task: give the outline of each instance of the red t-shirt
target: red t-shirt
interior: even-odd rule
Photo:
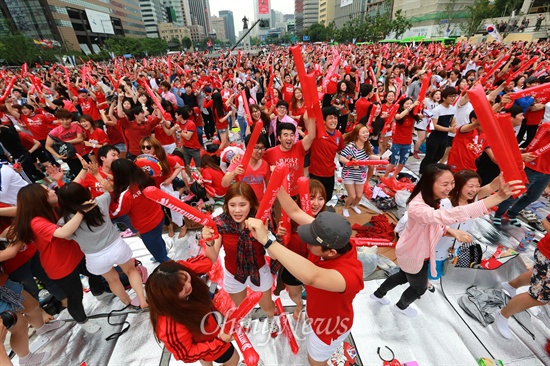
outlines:
[[[111,145],[115,145],[121,143],[126,143],[124,138],[122,129],[121,124],[120,124],[117,119],[116,126],[112,126],[106,125],[107,131],[107,135]]]
[[[3,272],[7,274],[11,274],[29,260],[30,260],[37,250],[36,246],[32,243],[27,244],[23,244],[21,248],[17,254],[12,258],[6,260],[2,262],[2,266]],[[13,222],[12,218],[6,217],[0,217],[0,232],[2,232],[10,226]],[[11,205],[0,203],[0,208],[11,207]]]
[[[154,129],[153,132],[155,137],[161,144],[162,145],[169,145],[175,143],[176,139],[175,141],[174,135],[167,135],[163,128],[161,124],[157,124]]]
[[[21,114],[21,122],[26,125],[28,129],[32,134],[34,138],[40,141],[46,140],[51,128],[56,127],[51,125],[55,118],[52,114],[43,114],[37,112],[32,116],[28,116]]]
[[[550,234],[546,233],[544,237],[538,242],[537,247],[542,254],[547,258],[550,259]]]
[[[85,154],[88,154],[92,151],[97,158],[98,154],[98,149],[105,143],[109,143],[109,139],[107,135],[103,130],[99,128],[95,128],[91,133],[85,130],[83,130],[85,134],[85,139],[91,143],[96,143],[96,149],[90,146],[85,148]]]
[[[246,168],[245,166],[245,171],[243,175],[237,176],[236,180],[244,182],[250,185],[254,191],[258,200],[261,201],[264,195],[266,185],[269,180],[271,174],[269,165],[266,161],[262,159],[259,167],[254,171],[250,163]],[[227,172],[233,171],[237,165],[231,164],[227,170]]]
[[[403,118],[403,123],[401,124],[396,122],[395,127],[395,132],[392,136],[393,143],[398,144],[402,144],[407,145],[412,143],[412,136],[414,128],[415,120],[410,116],[408,115]]]
[[[89,115],[91,116],[94,121],[101,120],[101,116],[99,112],[99,110],[96,103],[92,98],[89,97],[85,99],[81,98],[78,98],[78,104],[80,105],[82,112],[82,114]]]
[[[531,162],[525,163],[525,166],[530,168],[536,171],[546,174],[550,174],[550,149],[543,153],[537,158]],[[533,141],[538,140],[540,136],[540,141],[532,146],[529,146],[526,151],[530,152],[546,146],[550,143],[550,129],[543,128],[549,123],[547,123],[540,125]]]
[[[544,115],[545,108],[542,109],[537,111],[533,111],[529,110],[525,113],[525,117],[526,125],[527,125],[531,126],[540,124]]]
[[[238,240],[239,236],[236,234],[223,234],[222,242],[225,253],[224,263],[225,269],[234,275],[237,273],[237,256]],[[265,263],[265,251],[263,247],[260,243],[253,239],[254,247],[254,252],[259,270]]]
[[[285,82],[284,84],[283,82],[282,92],[283,96],[283,100],[289,104],[291,104],[290,103],[292,99],[294,90],[294,86],[293,84],[289,84]]]
[[[55,280],[60,279],[67,276],[74,271],[74,270],[84,257],[84,254],[76,242],[72,240],[68,240],[54,237],[53,235],[58,226],[42,217],[36,217],[31,220],[31,225],[34,235],[34,243],[40,253],[40,261],[46,273],[50,279]]]
[[[344,148],[344,143],[342,135],[340,131],[336,130],[330,135],[327,130],[327,134],[316,138],[313,142],[311,148],[311,159],[312,163],[309,168],[309,172],[314,175],[321,177],[329,177],[334,176],[336,166],[334,161],[336,153]],[[332,193],[327,192],[327,196]]]
[[[160,176],[156,177],[152,177],[155,181],[157,187],[161,187],[160,186],[165,180],[171,176],[177,164],[179,164],[179,160],[180,159],[175,156],[171,155],[166,155],[167,161],[170,169],[168,172],[164,173]]]
[[[193,121],[189,120],[187,120],[182,123],[179,123],[179,124],[181,128],[182,132],[186,133],[188,132],[192,132],[193,134],[189,140],[186,139],[182,136],[180,136],[182,143],[185,148],[198,150],[202,149],[198,139],[198,135],[196,132],[196,125]]]
[[[122,192],[118,200],[111,199],[110,212],[112,217],[116,217],[128,214],[134,227],[143,234],[148,232],[155,228],[164,218],[164,214],[160,205],[146,198],[138,188],[133,186]]]
[[[338,74],[334,74],[336,75],[333,75],[327,85],[327,94],[334,95],[332,94],[336,94],[337,90],[338,83],[339,79],[339,75]]]
[[[298,189],[297,180],[304,175],[304,158],[307,152],[303,147],[302,141],[297,141],[289,151],[281,151],[280,145],[269,149],[264,153],[264,158],[270,166],[274,166],[280,163],[286,163],[289,168],[289,184],[290,186],[289,193],[292,197],[298,194]]]
[[[108,103],[106,101],[106,97],[104,93],[100,92],[97,92],[95,93],[96,97],[97,105],[100,110],[107,110],[109,107]]]
[[[462,170],[468,169],[473,171],[477,171],[477,169],[475,161],[483,152],[487,144],[484,132],[480,136],[476,129],[469,132],[463,133],[461,131],[464,126],[461,126],[457,132],[453,140],[452,147],[449,154],[448,160],[448,164],[451,168],[453,172],[458,172]]]
[[[360,97],[355,104],[356,116],[356,120],[359,122],[362,118],[366,116],[367,114],[368,109],[372,104],[367,98],[363,97]]]
[[[223,171],[214,169],[209,167],[201,168],[201,174],[203,178],[205,185],[208,185],[213,188],[214,192],[215,192],[215,196],[220,197],[225,196],[225,195],[229,187],[223,187],[221,184],[224,175]]]
[[[85,188],[89,189],[93,199],[100,196],[105,192],[103,188],[100,183],[96,179],[96,178],[89,173],[87,173],[83,180],[79,182],[77,182]],[[106,178],[108,176],[102,171],[101,167],[98,171],[102,178]]]
[[[362,266],[360,262],[357,258],[357,252],[354,247],[350,252],[334,259],[324,260],[317,256],[310,254],[308,259],[317,266],[326,269],[333,269],[337,271],[344,277],[346,284],[346,288],[344,292],[339,293],[323,290],[307,285],[305,287],[308,301],[306,305],[307,313],[312,329],[320,340],[327,344],[329,344],[346,332],[350,330],[353,324],[354,314],[352,303],[357,293],[364,288]],[[331,303],[327,307],[327,301]]]
[[[48,135],[55,137],[64,142],[72,140],[76,138],[78,134],[85,135],[82,129],[79,125],[75,123],[71,123],[68,129],[66,129],[62,126],[58,126],[51,131]],[[85,149],[83,143],[72,143],[77,153],[84,156]]]
[[[147,120],[144,124],[139,124],[134,121],[130,122],[127,118],[122,118],[118,120],[125,129],[125,134],[127,138],[129,147],[128,149],[130,153],[137,156],[141,154],[140,143],[141,139],[145,137],[150,136],[155,126],[161,121],[156,117],[151,120]]]

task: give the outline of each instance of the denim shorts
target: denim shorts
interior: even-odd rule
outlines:
[[[394,165],[399,164],[404,164],[406,163],[410,153],[411,148],[411,144],[397,144],[393,143],[391,147],[391,152],[392,154],[390,158],[390,163]]]

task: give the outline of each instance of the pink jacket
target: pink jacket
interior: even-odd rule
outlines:
[[[435,254],[435,248],[438,242],[447,231],[447,225],[464,221],[485,215],[489,213],[482,200],[463,206],[459,206],[446,210],[435,209],[427,205],[423,199],[420,192],[409,204],[408,209],[408,214],[409,218],[406,227],[401,236],[397,244],[396,249],[397,260],[400,267],[405,273],[415,274],[420,271],[426,258],[430,258],[430,269],[432,276],[436,277]]]

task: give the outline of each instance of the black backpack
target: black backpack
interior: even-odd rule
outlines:
[[[457,255],[457,261],[455,267],[470,268],[479,263],[480,265],[483,254],[482,248],[481,248],[480,244],[472,243],[464,243],[458,248]]]

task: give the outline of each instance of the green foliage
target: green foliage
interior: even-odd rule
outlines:
[[[396,39],[399,39],[406,31],[412,27],[412,23],[406,18],[404,16],[401,9],[400,9],[395,12],[391,25],[392,29],[392,31],[396,33],[395,34]]]
[[[492,7],[494,17],[510,16],[515,9],[516,15],[518,15],[524,0],[495,0],[493,8]]]
[[[192,40],[188,37],[184,37],[181,42],[182,46],[183,47],[187,49],[191,48],[192,44]]]
[[[490,18],[496,16],[498,11],[493,7],[489,7],[489,0],[474,0],[473,5],[466,6],[466,10],[468,14],[466,21],[460,24],[461,30],[467,35],[471,35],[475,34],[477,30],[485,19]]]
[[[107,49],[115,54],[115,56],[120,56],[126,54],[131,54],[135,56],[156,55],[164,54],[168,48],[167,41],[157,38],[140,38],[118,37],[116,38],[108,38],[105,42]]]
[[[34,44],[33,40],[23,35],[8,35],[1,38],[0,43],[0,48],[2,51],[2,58],[6,60],[8,64],[15,65],[19,65],[26,62],[30,64],[36,61],[40,53],[40,47]]]

